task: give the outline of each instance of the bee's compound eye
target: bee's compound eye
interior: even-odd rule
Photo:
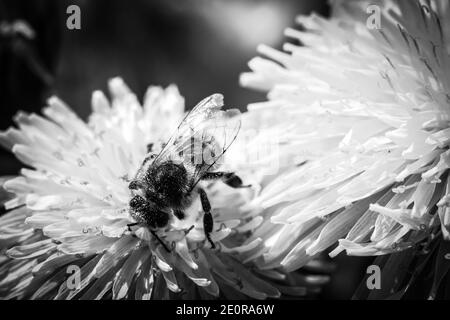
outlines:
[[[140,208],[145,205],[146,201],[145,200],[142,196],[138,195],[136,195],[130,200],[129,205],[132,209],[136,209]]]

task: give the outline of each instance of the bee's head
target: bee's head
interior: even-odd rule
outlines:
[[[148,201],[139,195],[136,195],[130,200],[129,205],[131,209],[132,215],[138,222],[143,222],[153,228],[162,228],[166,226],[169,220],[169,215],[165,212],[158,209],[152,202]]]

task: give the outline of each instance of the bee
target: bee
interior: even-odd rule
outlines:
[[[142,225],[148,228],[151,233],[167,251],[170,251],[166,245],[157,235],[157,231],[166,228],[175,217],[181,220],[186,218],[186,209],[192,204],[194,199],[199,196],[203,212],[203,225],[205,236],[213,249],[216,247],[210,235],[213,230],[213,217],[211,213],[211,205],[205,190],[199,186],[199,181],[207,181],[220,180],[229,186],[235,188],[244,188],[242,180],[235,173],[218,171],[222,157],[237,137],[241,124],[238,115],[240,113],[238,109],[222,110],[223,102],[223,96],[219,94],[214,94],[203,100],[187,113],[169,140],[163,144],[159,153],[153,152],[153,144],[148,145],[148,152],[134,179],[129,184],[132,196],[129,204],[131,217],[136,221],[128,225],[129,229],[132,225]]]

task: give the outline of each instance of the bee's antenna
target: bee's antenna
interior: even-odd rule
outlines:
[[[159,237],[156,233],[155,231],[151,230],[150,229],[151,234],[155,237],[164,248],[166,251],[170,253],[171,251],[166,245]]]
[[[137,225],[141,223],[138,222],[133,223],[127,224],[128,231],[132,232],[130,231],[132,231],[131,227]]]

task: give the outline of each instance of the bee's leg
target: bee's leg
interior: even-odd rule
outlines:
[[[207,239],[211,245],[212,249],[214,249],[215,245],[211,239],[210,234],[213,230],[213,218],[211,212],[211,206],[209,200],[205,191],[201,188],[199,188],[198,191],[200,195],[200,198],[202,206],[204,213],[203,220],[204,232]]]
[[[166,245],[159,237],[154,230],[149,229],[151,233],[158,241],[164,248],[166,251],[170,253],[171,252]]]
[[[192,226],[188,228],[188,229],[183,232],[185,232],[185,236],[193,229],[195,228],[195,225],[192,225]]]
[[[232,172],[207,172],[202,176],[202,180],[216,180],[221,179],[224,183],[233,188],[246,188],[252,186],[250,185],[243,185],[241,178],[234,173]]]

